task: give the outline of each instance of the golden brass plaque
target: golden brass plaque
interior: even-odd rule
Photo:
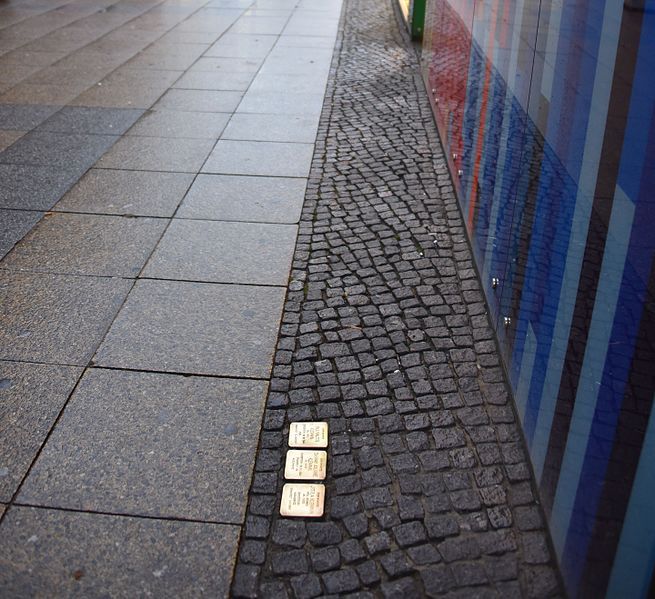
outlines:
[[[286,456],[285,471],[284,475],[286,479],[311,480],[323,480],[326,476],[327,452],[320,450],[289,450]]]
[[[290,517],[318,517],[322,516],[324,511],[325,489],[324,484],[310,484],[288,483],[283,486],[280,515]]]
[[[328,424],[325,422],[295,422],[290,424],[289,437],[289,447],[314,448],[324,448],[328,446]]]

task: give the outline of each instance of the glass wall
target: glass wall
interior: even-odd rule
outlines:
[[[572,597],[655,597],[655,417],[652,413],[655,380],[655,0],[428,0],[422,58],[424,76],[449,162],[513,390],[565,583]]]

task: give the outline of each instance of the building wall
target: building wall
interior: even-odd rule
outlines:
[[[565,582],[571,597],[644,597],[653,591],[653,567],[655,560],[655,417],[652,413],[655,384],[655,0],[581,0],[428,0],[422,57],[424,76],[447,153],[516,401]]]

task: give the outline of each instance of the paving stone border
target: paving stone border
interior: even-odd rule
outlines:
[[[400,33],[391,0],[346,0],[303,211],[249,500],[232,587],[233,597],[313,597],[319,596],[388,597],[458,596],[465,597],[548,597],[561,595],[561,586],[521,436],[458,207],[414,53]],[[302,420],[326,420],[330,427],[326,514],[318,521],[280,518],[279,511],[288,423]]]

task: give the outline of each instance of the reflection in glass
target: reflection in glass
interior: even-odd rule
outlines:
[[[501,346],[568,592],[573,596],[646,596],[652,592],[655,555],[655,510],[648,508],[655,486],[655,424],[651,417],[655,382],[655,0],[428,0],[422,60],[424,75]]]

